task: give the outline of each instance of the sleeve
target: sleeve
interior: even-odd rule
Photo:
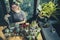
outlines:
[[[13,19],[14,21],[13,16],[12,12],[9,13],[10,17],[8,18],[10,23],[13,23],[14,22]]]
[[[22,11],[23,19],[26,20],[27,20],[25,12]]]

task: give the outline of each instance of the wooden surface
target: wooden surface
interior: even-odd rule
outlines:
[[[23,40],[23,37],[17,36],[13,36],[15,37],[9,37],[8,40]]]
[[[3,30],[6,28],[2,26],[0,26],[0,37],[4,39],[5,40],[5,36],[2,31]]]
[[[5,40],[6,39],[5,36],[2,31],[3,30],[6,28],[2,26],[0,26],[0,37],[4,39]],[[8,40],[23,40],[23,37],[17,36],[13,36],[15,37],[9,37]],[[37,38],[39,40],[43,40],[42,35],[41,37],[41,33],[40,32]]]

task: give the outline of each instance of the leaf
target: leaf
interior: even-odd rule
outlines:
[[[54,15],[51,16],[53,17],[58,21],[60,20]]]

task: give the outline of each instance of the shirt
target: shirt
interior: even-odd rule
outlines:
[[[10,23],[14,22],[12,23],[17,22],[19,22],[25,20],[26,20],[26,16],[24,12],[22,11],[19,12],[21,13],[17,13],[12,11],[9,13],[11,16],[9,18]]]

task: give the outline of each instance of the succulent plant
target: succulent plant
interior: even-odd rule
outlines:
[[[47,3],[44,3],[40,6],[42,6],[42,9],[40,13],[40,16],[45,16],[49,18],[56,10],[57,9],[56,6],[58,5],[53,2],[51,1]]]

